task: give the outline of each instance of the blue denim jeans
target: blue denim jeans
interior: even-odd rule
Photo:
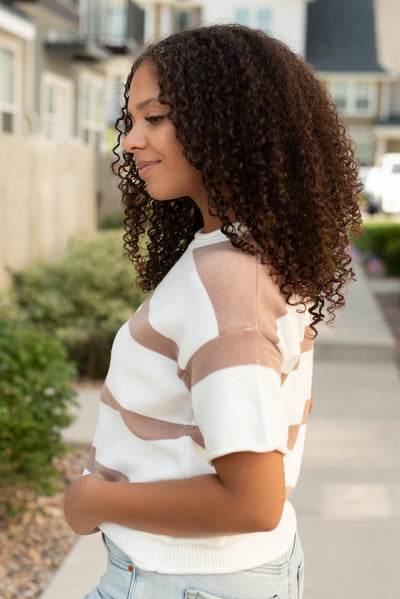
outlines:
[[[107,572],[102,576],[99,586],[92,590],[84,599],[301,599],[303,595],[303,579],[304,565],[303,554],[299,538],[296,534],[292,545],[284,555],[270,563],[248,570],[225,574],[165,574],[143,570],[136,567],[127,556],[108,539],[104,537],[104,541],[108,554]]]

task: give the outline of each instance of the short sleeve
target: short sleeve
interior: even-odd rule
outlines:
[[[243,451],[266,452],[277,450],[284,454],[287,453],[287,436],[288,430],[281,386],[280,366],[281,358],[277,346],[256,328],[247,328],[223,334],[203,345],[192,357],[185,373],[186,382],[190,385],[194,413],[204,439],[208,462],[225,454]]]

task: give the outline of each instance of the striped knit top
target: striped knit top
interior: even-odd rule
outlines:
[[[309,313],[287,303],[259,258],[234,247],[221,230],[205,234],[198,231],[186,251],[127,323],[118,331],[112,348],[110,365],[100,400],[99,418],[86,472],[100,472],[107,480],[141,482],[186,478],[215,472],[211,460],[226,454],[243,451],[266,452],[277,450],[284,454],[287,498],[296,484],[301,464],[307,417],[311,406],[312,342],[309,329]],[[103,523],[100,528],[139,568],[166,573],[218,573],[239,571],[272,561],[285,552],[292,542],[296,527],[294,507],[286,500],[280,524],[273,531],[205,538],[178,538],[142,532],[111,523]]]

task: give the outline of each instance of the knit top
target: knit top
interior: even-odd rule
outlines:
[[[267,452],[277,450],[283,454],[287,497],[296,485],[302,457],[307,417],[311,407],[312,345],[309,314],[300,307],[289,305],[259,258],[234,247],[221,230],[206,234],[198,232],[184,253],[133,316],[118,331],[112,349],[109,369],[101,395],[98,425],[85,472],[99,472],[109,481],[145,482],[186,478],[216,472],[211,462],[217,457],[240,451]],[[275,560],[289,548],[297,527],[294,507],[286,499],[280,523],[273,531],[198,538],[180,538],[143,532],[112,523],[102,523],[100,529],[142,569],[167,573],[228,573],[251,568]]]

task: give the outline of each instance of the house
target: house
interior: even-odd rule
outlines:
[[[400,151],[400,131],[398,126],[400,113],[400,99],[399,74],[387,68],[381,48],[383,40],[387,36],[389,23],[394,14],[381,14],[380,0],[316,0],[308,6],[307,27],[306,59],[314,68],[325,83],[341,112],[356,146],[357,153],[363,165],[370,165],[378,161],[382,154],[389,151]],[[398,58],[400,47],[397,28],[390,37],[391,41],[390,48],[396,45]],[[381,19],[377,28],[377,15]]]
[[[151,41],[156,41],[163,37],[183,29],[200,25],[202,16],[203,4],[202,0],[137,0],[137,4],[145,10],[145,29],[144,38],[146,42]]]
[[[222,0],[203,0],[203,20],[209,24],[219,22],[235,22],[260,29],[284,41],[293,51],[305,55],[307,6],[310,0]]]
[[[39,117],[32,134],[63,142],[88,143],[100,149],[104,134],[104,120],[103,111],[105,92],[105,73],[104,64],[110,54],[81,34],[80,6],[78,2],[49,1],[43,0],[16,0],[9,4],[26,14],[34,21],[37,31],[36,42],[33,53],[34,88],[33,93],[34,110]]]
[[[4,14],[29,24],[35,34],[26,58],[31,62],[27,74],[14,60],[12,71],[16,80],[21,78],[29,79],[31,103],[30,111],[34,116],[26,132],[62,142],[91,144],[98,152],[107,149],[107,123],[111,122],[110,114],[115,103],[113,91],[125,79],[131,58],[143,42],[144,22],[144,11],[130,0],[0,0],[0,6]],[[11,61],[10,56],[3,53],[3,61]],[[17,126],[14,133],[23,132]]]
[[[11,6],[0,3],[0,134],[23,135],[29,134],[37,119],[32,99],[33,85],[32,75],[34,68],[34,47],[36,36],[36,26],[29,17]]]
[[[386,97],[386,107],[375,124],[374,135],[376,151],[375,153],[378,160],[386,152],[400,153],[400,147],[400,23],[400,2],[391,0],[375,0],[377,48],[380,63],[390,77],[390,81],[387,86]]]

